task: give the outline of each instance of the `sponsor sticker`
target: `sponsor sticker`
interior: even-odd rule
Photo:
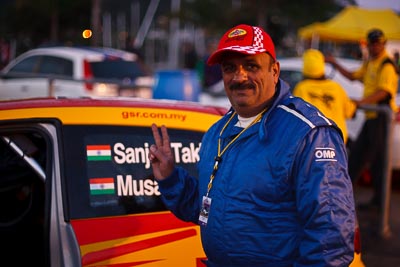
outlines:
[[[114,194],[115,192],[114,178],[91,178],[90,180],[89,178],[90,188],[90,194],[93,195],[101,195]]]
[[[319,162],[324,161],[337,161],[336,156],[335,149],[333,148],[323,148],[319,147],[315,149],[314,157],[315,155],[315,161]]]
[[[87,157],[88,161],[107,161],[111,160],[111,146],[109,145],[87,145],[86,147],[87,153]]]
[[[247,32],[245,30],[241,29],[235,29],[228,34],[228,38],[232,38],[242,36],[247,34]]]

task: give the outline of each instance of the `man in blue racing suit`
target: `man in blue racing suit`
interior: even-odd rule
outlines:
[[[268,34],[258,27],[242,24],[231,29],[222,37],[217,50],[208,59],[209,64],[221,64],[225,89],[232,106],[231,110],[207,131],[203,138],[198,166],[199,178],[192,177],[183,169],[174,166],[174,159],[166,127],[161,125],[161,135],[156,125],[152,126],[155,143],[150,148],[149,158],[165,204],[178,218],[200,224],[202,243],[208,259],[207,266],[215,267],[236,266],[268,267],[311,266],[348,266],[353,259],[355,218],[353,191],[347,168],[347,157],[342,135],[338,127],[314,107],[290,94],[288,86],[279,79],[280,66],[276,58],[274,45]]]

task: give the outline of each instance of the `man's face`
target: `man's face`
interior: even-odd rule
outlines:
[[[256,55],[248,55],[232,52],[226,52],[223,57],[221,63],[225,90],[232,106],[239,115],[245,117],[255,116],[264,109],[268,102],[273,96],[275,92],[275,88],[279,78],[280,67],[279,62],[275,62],[268,54],[264,53]]]
[[[385,47],[385,42],[380,41],[382,42],[377,41],[379,42],[370,42],[367,44],[368,48],[369,54],[371,57],[371,58],[375,58],[377,57],[384,51]]]

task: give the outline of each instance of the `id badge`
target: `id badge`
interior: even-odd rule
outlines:
[[[207,223],[212,199],[208,197],[204,196],[203,195],[201,210],[200,209],[199,220],[199,224],[206,227]]]

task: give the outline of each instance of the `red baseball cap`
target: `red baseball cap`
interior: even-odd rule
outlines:
[[[222,54],[228,51],[233,51],[244,54],[250,55],[254,55],[262,53],[267,53],[273,57],[276,61],[276,56],[275,51],[274,44],[270,36],[261,28],[256,26],[252,26],[244,24],[239,25],[234,27],[227,31],[222,37],[219,43],[217,50],[208,58],[207,63],[209,65],[217,64],[220,63]]]

